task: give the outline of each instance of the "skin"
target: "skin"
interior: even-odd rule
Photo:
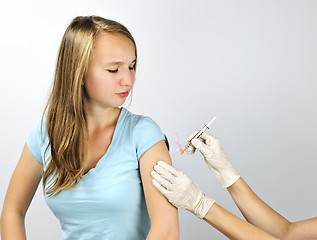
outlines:
[[[163,162],[159,162],[152,173],[153,179],[154,177],[153,184],[162,194],[167,197],[172,204],[177,207],[188,210],[195,214],[196,216],[201,217],[209,224],[231,239],[238,240],[269,240],[276,239],[260,229],[245,221],[235,216],[202,193],[198,186],[185,174],[168,164],[163,164]]]
[[[227,189],[231,196],[245,218],[245,219],[256,227],[279,239],[295,240],[296,239],[304,240],[317,239],[317,218],[308,219],[303,221],[293,222],[293,223],[289,221],[275,211],[256,195],[244,180],[241,177]],[[205,133],[201,136],[200,140],[205,143],[210,152],[214,156],[211,158],[205,157],[211,166],[215,168],[222,165],[220,164],[227,165],[223,162],[227,159],[223,157],[223,152],[221,144],[219,140]],[[192,149],[191,154],[196,149]]]
[[[120,112],[119,106],[125,102],[126,98],[117,94],[131,90],[135,79],[135,73],[134,69],[135,59],[135,51],[133,43],[125,36],[115,33],[108,33],[97,36],[86,78],[84,83],[87,91],[87,96],[84,100],[84,110],[87,123],[88,135],[88,155],[87,160],[84,165],[85,172],[88,172],[91,168],[95,167],[100,158],[104,155],[111,142],[114,131]],[[36,160],[26,145],[25,145],[16,168],[11,178],[4,203],[1,219],[1,236],[3,240],[8,239],[26,239],[25,227],[24,225],[25,215],[35,193],[42,176],[43,165]],[[178,218],[177,209],[172,206],[168,201],[155,190],[151,183],[150,173],[157,160],[161,160],[172,163],[164,142],[162,141],[154,145],[143,154],[140,159],[140,171],[148,210],[151,222],[151,228],[149,233],[147,239],[179,239]]]
[[[255,239],[259,240],[272,239],[301,240],[310,240],[317,239],[317,218],[313,218],[296,222],[291,222],[286,219],[275,211],[256,195],[244,180],[240,177],[237,181],[227,188],[232,198],[247,221],[247,222],[237,217],[216,203],[211,206],[204,218],[205,221],[217,229],[231,239]],[[205,160],[215,169],[219,166],[224,166],[228,165],[226,156],[224,159],[224,153],[221,146],[220,141],[213,137],[207,137],[207,134],[201,136],[201,141],[207,145],[203,153],[208,148],[210,152],[204,156]],[[174,181],[178,183],[178,190],[181,186],[182,191],[174,192],[170,187],[169,194],[164,196],[173,198],[176,206],[179,202],[175,203],[175,199],[183,199],[186,197],[191,196],[188,192],[188,182],[180,181]],[[161,177],[166,180],[170,178],[180,178],[183,176],[174,173],[173,175],[165,173]],[[194,153],[195,149],[193,146],[189,151],[190,154]],[[192,199],[191,202],[196,202],[200,200]],[[181,198],[174,198],[181,195]],[[222,173],[218,170],[219,174]],[[210,156],[212,153],[212,159]]]
[[[249,223],[239,218],[216,203],[214,203],[204,218],[207,223],[214,227],[221,232],[230,239],[235,240],[255,240],[253,239],[262,240],[270,240],[277,239],[272,236],[261,230]]]
[[[171,159],[164,141],[160,141],[149,149],[141,156],[140,161],[140,170],[147,207],[149,215],[151,222],[151,228],[146,240],[153,239],[159,240],[164,239],[179,239],[179,235],[178,214],[177,208],[171,205],[165,197],[158,192],[152,183],[151,171],[158,160],[161,160],[167,163],[171,164]]]
[[[26,239],[25,227],[24,224],[25,215],[34,195],[42,177],[42,173],[43,165],[37,161],[30,151],[25,143],[21,156],[17,165],[12,175],[6,195],[4,202],[3,209],[1,217],[1,236],[3,240],[8,239],[14,239],[19,240]]]
[[[308,240],[317,239],[317,218],[313,218],[301,221],[295,222],[290,222],[271,208],[262,200],[256,195],[244,180],[241,177],[238,181],[228,188],[228,190],[231,196],[247,221],[251,223],[255,226],[272,235],[279,239],[296,240]]]
[[[100,33],[96,40],[91,58],[88,68],[87,75],[84,83],[86,88],[87,95],[84,99],[84,109],[88,133],[88,158],[84,167],[86,172],[95,167],[100,158],[104,155],[111,142],[115,127],[121,111],[116,107],[122,105],[125,101],[127,97],[121,97],[117,94],[131,90],[135,80],[135,73],[134,69],[135,59],[134,45],[129,39],[119,34]]]
[[[237,181],[227,188],[232,198],[247,221],[260,229],[277,238],[291,240],[298,239],[302,240],[317,239],[317,218],[314,218],[292,223],[279,214],[270,207],[261,199],[257,196],[243,179],[239,178]],[[223,157],[223,153],[220,141],[212,136],[205,135],[201,137],[201,141],[205,142],[210,151],[208,155],[211,153],[215,156],[211,158],[204,156],[212,167],[216,168],[223,163],[223,165],[226,158]]]

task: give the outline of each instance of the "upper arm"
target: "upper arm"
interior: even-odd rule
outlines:
[[[169,232],[174,234],[174,236],[178,235],[179,230],[178,221],[178,213],[176,208],[170,204],[166,198],[153,186],[152,181],[151,172],[156,164],[158,160],[164,161],[171,164],[171,159],[166,146],[164,139],[155,144],[150,148],[141,156],[140,161],[140,170],[145,197],[148,211],[151,222],[151,231],[160,232],[164,232],[162,231],[164,228],[166,235]]]
[[[9,184],[4,203],[3,208],[3,212],[8,211],[10,212],[13,211],[24,216],[30,204],[38,186],[42,176],[43,166],[32,154],[27,145],[25,144],[20,158],[18,163],[13,173]]]

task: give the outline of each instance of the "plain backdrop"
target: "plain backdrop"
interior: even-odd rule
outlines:
[[[226,208],[241,217],[233,202],[210,173],[199,152],[192,156],[181,155],[175,151],[174,133],[178,133],[179,139],[185,145],[188,134],[200,128],[213,117],[218,116],[209,132],[219,138],[232,164],[260,197],[290,221],[295,221],[316,216],[317,149],[316,145],[317,121],[316,105],[317,101],[317,0],[209,0],[203,1],[173,0],[96,1],[70,0],[66,1],[14,0],[0,0],[0,51],[0,108],[1,112],[0,137],[1,156],[0,169],[0,205],[1,209],[10,177],[20,156],[25,136],[41,118],[52,81],[58,49],[64,30],[76,15],[99,15],[125,24],[135,37],[139,55],[139,62],[133,99],[129,109],[134,113],[152,117],[160,126],[169,139],[173,164],[196,181],[204,192]],[[60,227],[58,221],[46,205],[40,185],[27,214],[26,226],[29,239],[60,239]],[[188,212],[179,210],[181,239],[227,239],[206,223]]]

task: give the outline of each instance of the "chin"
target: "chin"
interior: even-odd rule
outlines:
[[[113,107],[120,107],[124,105],[126,101],[123,101],[119,103],[113,105]]]

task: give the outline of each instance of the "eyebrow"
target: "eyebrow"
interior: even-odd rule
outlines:
[[[114,61],[112,62],[106,62],[107,65],[120,65],[124,64],[124,62],[118,61]],[[129,64],[134,63],[136,62],[136,59],[135,59]]]

